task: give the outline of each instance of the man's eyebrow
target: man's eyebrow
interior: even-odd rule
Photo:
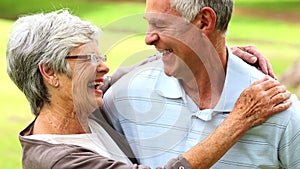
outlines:
[[[144,13],[144,14],[143,18],[147,20],[155,21],[159,20],[157,18],[158,15],[155,13]],[[155,16],[155,17],[154,18],[154,16]]]
[[[147,21],[149,22],[147,23],[155,23],[155,19],[153,18],[148,17],[144,16],[143,18]]]
[[[142,17],[150,23],[155,23],[160,22],[160,19],[152,17],[148,15],[145,15]]]
[[[143,16],[143,17],[145,20],[149,20],[150,19],[149,14],[145,13]]]

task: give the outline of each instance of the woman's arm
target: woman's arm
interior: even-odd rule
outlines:
[[[187,169],[188,168],[206,169],[211,167],[215,163],[244,135],[249,128],[260,124],[267,120],[271,116],[279,112],[286,110],[291,104],[291,102],[286,100],[292,95],[287,91],[285,87],[275,80],[266,76],[265,78],[256,82],[242,92],[238,100],[237,101],[233,110],[217,129],[206,138],[181,156],[175,159],[171,159],[164,168],[169,169],[177,169],[181,166]],[[47,157],[55,161],[53,168],[86,168],[89,166],[93,168],[117,168],[122,169],[126,168],[131,169],[149,169],[149,167],[142,165],[136,165],[138,164],[131,165],[109,159],[91,151],[78,147],[73,148],[68,152],[66,146],[63,147],[63,151],[50,151],[54,155],[41,156],[36,152],[45,153],[45,151],[35,151],[34,148],[40,148],[43,146],[28,146],[31,148],[26,151],[31,150],[37,157]],[[55,144],[52,148],[59,149]],[[26,161],[25,158],[23,158],[23,165]],[[27,157],[32,158],[32,154]],[[44,159],[39,161],[48,161]],[[66,154],[61,156],[60,153]],[[49,146],[45,149],[49,150]]]
[[[254,66],[265,74],[271,76],[271,77],[276,78],[272,68],[272,66],[269,60],[260,53],[254,45],[250,45],[246,46],[234,46],[230,47],[231,50],[233,54],[239,57],[249,64],[250,64]]]
[[[283,111],[290,107],[291,103],[290,101],[286,101],[291,95],[286,89],[285,87],[275,80],[269,77],[265,77],[265,78],[256,82],[242,92],[238,100],[237,101],[233,110],[220,126],[208,137],[204,140],[196,145],[191,149],[187,152],[182,155],[190,164],[194,168],[200,169],[201,168],[209,168],[223,156],[241,137],[245,134],[248,129],[252,127],[260,124],[267,120],[271,116],[275,114]]]
[[[249,128],[260,124],[267,120],[271,116],[279,112],[286,110],[291,104],[291,102],[286,100],[292,95],[287,91],[285,87],[275,80],[269,77],[265,77],[265,78],[256,82],[242,92],[235,105],[234,109],[215,131],[208,137],[204,140],[196,145],[180,157],[170,160],[164,168],[169,169],[177,169],[181,166],[186,169],[189,168],[205,169],[209,168],[213,165],[244,135]],[[52,168],[86,168],[90,167],[95,168],[108,168],[131,169],[150,169],[146,165],[132,165],[126,164],[122,162],[111,160],[96,153],[79,147],[71,148],[70,152],[67,152],[66,146],[63,151],[58,151],[61,153],[65,153],[65,155],[61,155],[60,159],[50,156],[56,160],[55,164]],[[54,144],[53,148],[58,148]],[[37,151],[41,153],[45,151]],[[57,155],[59,154],[55,153],[53,154]]]

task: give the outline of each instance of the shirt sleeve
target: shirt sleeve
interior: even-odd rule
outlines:
[[[122,134],[124,134],[123,131],[122,127],[121,127],[118,115],[118,111],[115,105],[114,96],[113,97],[113,92],[111,89],[107,91],[103,97],[104,103],[103,102],[102,112],[104,113],[108,120],[112,125],[116,131]]]
[[[61,168],[68,169],[84,169],[88,168],[97,169],[150,169],[150,167],[143,165],[132,164],[132,165],[117,161],[112,160],[106,157],[104,157],[98,154],[91,151],[84,150],[80,150],[80,148],[76,151],[68,154],[62,158],[57,161],[51,168],[56,169],[63,169]],[[190,165],[186,159],[180,156],[177,158],[172,159],[163,167],[158,167],[155,169],[191,169]]]
[[[300,104],[298,100],[294,99],[293,102],[293,106],[294,104],[298,105],[293,107],[291,111],[295,111],[291,114],[288,124],[282,137],[280,141],[279,154],[279,159],[283,166],[283,168],[292,169],[299,169],[300,167],[300,144],[299,146],[300,140],[300,112],[299,110]]]
[[[186,159],[181,156],[177,157],[179,158],[174,158],[169,161],[165,166],[164,169],[191,169],[191,167],[189,163]]]
[[[80,150],[80,147],[78,150],[69,154],[60,159],[54,164],[52,168],[55,169],[75,169],[73,168],[80,169],[84,169],[88,168],[95,169],[151,169],[147,166],[134,164],[130,165],[119,161],[115,161],[108,158],[100,155],[91,151],[84,150]]]

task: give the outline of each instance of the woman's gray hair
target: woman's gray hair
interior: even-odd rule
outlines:
[[[31,110],[37,116],[41,108],[45,103],[50,102],[50,96],[45,85],[41,74],[39,70],[39,64],[46,64],[56,72],[65,73],[70,77],[71,73],[70,67],[66,61],[65,58],[73,48],[92,41],[98,42],[98,39],[101,32],[99,28],[86,21],[82,21],[79,17],[72,15],[66,10],[60,10],[48,13],[42,13],[20,17],[14,24],[8,41],[6,54],[7,60],[7,72],[12,80],[25,95],[30,104]]]
[[[212,8],[215,12],[217,16],[216,26],[216,30],[220,30],[220,31],[225,33],[227,30],[228,25],[231,18],[234,3],[233,0],[171,0],[171,4],[172,8],[179,12],[182,16],[186,20],[189,22],[192,22],[203,7],[208,7]]]

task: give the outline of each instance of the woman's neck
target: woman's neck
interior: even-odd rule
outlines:
[[[78,117],[73,109],[69,109],[60,107],[55,107],[47,105],[41,109],[41,110],[36,120],[34,125],[33,134],[81,134],[85,133],[90,132],[90,131],[88,127],[88,119],[87,117],[83,119],[78,119]],[[86,127],[81,127],[84,126]]]

